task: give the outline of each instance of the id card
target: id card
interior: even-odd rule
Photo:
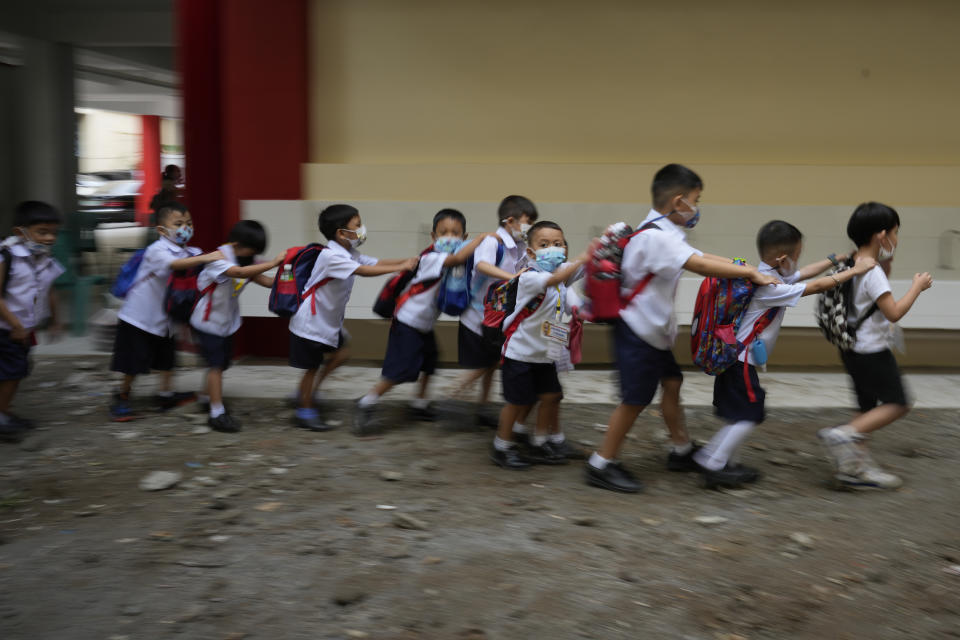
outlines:
[[[569,343],[569,327],[550,321],[544,321],[541,326],[541,335],[545,338],[566,348]]]

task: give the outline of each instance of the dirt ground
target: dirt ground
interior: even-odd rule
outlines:
[[[487,459],[491,431],[464,427],[464,421],[406,424],[400,404],[385,404],[383,434],[361,440],[349,434],[346,402],[331,403],[327,417],[345,422],[338,430],[316,434],[288,427],[291,413],[280,400],[227,399],[246,426],[240,434],[202,433],[205,419],[193,406],[120,425],[107,420],[105,406],[111,384],[104,359],[42,359],[15,408],[42,424],[24,443],[0,445],[0,636],[3,640],[196,638],[201,639],[369,638],[374,639],[685,638],[698,640],[960,638],[960,410],[915,411],[872,442],[877,459],[906,482],[894,493],[839,493],[827,487],[828,467],[813,436],[818,427],[842,422],[847,412],[816,409],[774,410],[747,447],[744,461],[760,468],[765,477],[751,489],[719,492],[701,489],[695,476],[666,472],[661,422],[655,408],[640,418],[622,459],[647,485],[642,495],[621,495],[584,486],[580,463],[515,472],[497,469]],[[598,442],[611,406],[568,405],[562,411],[567,436],[587,446]],[[686,411],[691,432],[702,441],[719,425],[705,406]],[[164,491],[144,491],[138,483],[153,470],[182,473],[180,483]]]

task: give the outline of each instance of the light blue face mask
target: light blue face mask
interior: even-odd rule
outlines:
[[[436,239],[433,246],[435,251],[442,253],[446,253],[450,254],[454,253],[463,245],[463,241],[459,238],[455,236],[443,236]]]
[[[169,239],[181,246],[185,246],[193,236],[193,227],[184,225],[179,227],[173,228],[166,227]]]
[[[20,230],[23,235],[22,242],[33,255],[38,256],[45,256],[50,254],[52,250],[51,246],[33,240],[26,228],[21,227]]]
[[[566,260],[565,250],[561,247],[547,247],[539,249],[535,252],[535,260],[538,267],[544,271],[552,273]]]

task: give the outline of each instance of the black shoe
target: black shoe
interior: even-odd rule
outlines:
[[[604,469],[597,469],[588,463],[584,464],[586,484],[614,491],[628,493],[635,493],[642,490],[642,484],[628,471],[619,463],[610,462]]]
[[[228,413],[224,413],[214,418],[208,418],[208,424],[213,430],[228,433],[235,433],[241,431],[241,424]]]
[[[761,475],[762,475],[759,470],[749,466],[737,463],[739,464],[728,464],[727,467],[732,470],[734,470],[744,475],[743,483],[753,483],[760,479]]]
[[[742,484],[755,481],[758,477],[756,471],[741,467],[733,467],[727,466],[720,470],[712,470],[704,468],[702,472],[705,489],[714,489],[723,487],[728,488],[736,488],[741,486]]]
[[[477,411],[476,418],[476,424],[479,426],[495,429],[499,426],[499,415],[484,411]]]
[[[196,401],[197,397],[196,393],[192,392],[176,392],[169,396],[157,395],[157,403],[160,411],[164,412]]]
[[[683,455],[678,454],[672,451],[668,455],[666,467],[669,471],[680,472],[702,472],[703,468],[694,459],[694,454],[702,447],[694,443],[691,450]]]
[[[370,405],[366,407],[362,407],[359,402],[355,404],[354,417],[353,434],[359,437],[369,435],[374,433],[374,419],[375,405]]]
[[[559,443],[550,443],[553,449],[569,460],[585,460],[588,452],[572,444],[566,439]]]
[[[6,413],[18,427],[25,430],[31,430],[36,428],[35,423],[31,420],[17,415],[12,413]]]
[[[332,429],[333,427],[326,425],[319,413],[315,409],[311,415],[305,416],[306,417],[294,414],[294,422],[295,426],[312,431],[319,432],[328,431]]]
[[[533,445],[529,446],[524,452],[524,456],[531,462],[536,464],[553,465],[561,465],[568,464],[569,461],[563,453],[557,450],[555,445],[548,441],[539,446]]]
[[[504,451],[499,450],[492,446],[490,456],[493,463],[503,468],[513,470],[526,470],[531,466],[531,462],[526,459],[521,453],[518,447],[514,446]]]
[[[0,425],[0,441],[14,443],[22,441],[26,434],[26,429],[22,428],[12,421],[8,422],[8,423]]]
[[[422,408],[418,408],[411,405],[408,409],[408,415],[411,420],[418,421],[434,422],[438,420],[439,416],[436,410],[429,406]]]
[[[512,438],[513,442],[520,446],[525,448],[532,446],[530,439],[529,434],[525,432],[522,433],[514,431],[512,433]]]

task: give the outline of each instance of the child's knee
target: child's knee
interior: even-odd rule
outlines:
[[[559,404],[563,397],[562,393],[556,392],[550,393],[541,394],[537,397],[541,404],[545,404],[554,405]]]

